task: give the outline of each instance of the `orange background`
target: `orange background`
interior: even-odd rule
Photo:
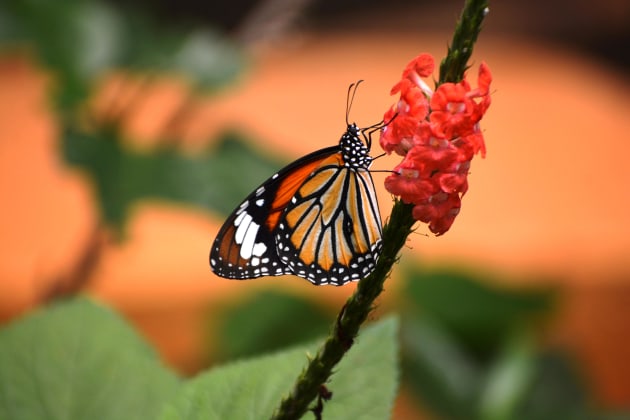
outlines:
[[[423,263],[443,263],[470,266],[503,273],[521,286],[526,274],[536,274],[563,290],[560,309],[549,334],[549,342],[570,348],[578,357],[599,401],[606,405],[630,406],[630,275],[629,170],[630,90],[627,78],[583,57],[540,45],[482,34],[469,76],[474,86],[478,62],[487,61],[493,73],[493,104],[482,123],[488,150],[487,158],[474,160],[463,208],[451,230],[444,237],[413,235],[402,261],[420,257]],[[270,155],[289,159],[335,143],[344,128],[345,92],[350,82],[365,78],[350,115],[360,126],[376,123],[393,100],[387,94],[408,60],[423,50],[442,58],[450,34],[369,33],[359,34],[303,34],[301,38],[255,52],[251,66],[237,83],[201,103],[183,127],[183,146],[188,154],[207,146],[208,139],[230,126],[266,141],[256,146]],[[78,170],[64,166],[58,153],[59,127],[45,96],[54,79],[25,59],[5,58],[0,63],[0,196],[3,202],[0,223],[0,318],[9,320],[30,309],[47,285],[72,269],[98,217],[90,181]],[[246,283],[219,279],[210,272],[207,262],[208,249],[220,224],[221,215],[148,200],[137,204],[129,221],[127,242],[107,247],[89,292],[124,312],[157,347],[165,359],[183,372],[193,372],[203,364],[202,346],[206,307],[219,307],[262,288],[279,287],[312,297],[335,310],[354,288],[314,287],[293,278],[268,278]],[[184,82],[170,79],[156,82],[125,123],[133,147],[150,148],[166,120],[187,93]],[[391,202],[377,173],[376,178],[383,216],[388,215]],[[95,108],[109,101],[114,77],[105,79]],[[382,299],[385,312],[397,280],[394,274]],[[377,160],[374,169],[392,168],[397,158],[389,157]]]

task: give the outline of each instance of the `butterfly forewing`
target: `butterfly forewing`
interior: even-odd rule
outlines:
[[[304,183],[298,190],[294,198],[288,205],[278,226],[276,237],[278,253],[282,262],[290,267],[294,274],[307,279],[315,284],[326,284],[341,285],[367,276],[373,269],[381,249],[381,223],[372,180],[368,171],[364,169],[353,169],[335,164],[330,157],[327,164],[320,166]],[[334,159],[340,159],[340,155],[335,155]]]
[[[330,147],[310,154],[294,162],[271,177],[246,198],[228,218],[220,230],[213,244],[210,255],[210,266],[217,275],[233,279],[244,279],[275,275],[292,274],[291,269],[280,261],[277,251],[273,232],[276,228],[283,212],[297,190],[323,159],[338,152],[338,147]]]

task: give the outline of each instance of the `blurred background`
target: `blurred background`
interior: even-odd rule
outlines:
[[[422,51],[443,58],[463,2],[325,0],[209,1],[4,0],[0,5],[0,292],[0,322],[7,323],[50,301],[84,292],[119,310],[158,350],[164,361],[185,377],[222,362],[270,350],[323,335],[354,286],[317,288],[293,276],[240,282],[213,276],[207,263],[209,248],[224,218],[244,196],[285,163],[316,149],[335,144],[343,131],[347,85],[364,78],[350,115],[362,127],[378,122],[394,99],[388,95],[406,63]],[[630,248],[628,138],[630,131],[630,3],[622,0],[534,2],[493,2],[473,56],[469,80],[475,84],[477,66],[483,59],[493,71],[493,104],[482,123],[489,153],[472,164],[469,189],[457,220],[446,236],[434,238],[423,225],[410,239],[372,318],[395,312],[401,316],[402,383],[394,414],[395,419],[561,419],[627,418],[630,406]],[[392,199],[382,187],[383,174],[374,174],[383,217],[388,216]],[[391,169],[398,159],[389,156],[375,161],[374,169]]]

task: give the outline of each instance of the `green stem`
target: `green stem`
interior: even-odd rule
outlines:
[[[383,289],[384,282],[397,258],[398,253],[404,244],[409,233],[415,221],[411,216],[412,206],[397,200],[392,210],[390,222],[385,225],[383,231],[383,250],[373,273],[359,282],[356,290],[346,303],[341,312],[329,336],[314,358],[310,362],[300,375],[291,393],[284,399],[272,419],[298,419],[305,413],[310,402],[316,397],[321,385],[327,381],[331,374],[333,368],[352,345],[360,327],[370,313],[374,302]]]
[[[309,405],[316,397],[331,375],[333,369],[352,345],[361,325],[367,318],[374,305],[374,302],[383,290],[383,285],[410,233],[415,222],[412,216],[413,205],[396,200],[389,221],[383,228],[383,249],[375,269],[371,275],[359,281],[356,291],[348,300],[342,309],[327,339],[315,356],[301,373],[289,395],[285,397],[273,415],[274,420],[289,420],[298,419],[306,413]],[[487,10],[488,0],[467,0],[455,30],[454,36],[446,57],[441,63],[439,83],[461,81]]]
[[[456,26],[451,45],[449,46],[447,56],[441,61],[440,70],[439,84],[449,82],[456,83],[462,80],[466,69],[468,61],[472,54],[474,45],[481,30],[483,20],[489,11],[488,6],[488,0],[467,0],[463,9],[459,20]]]

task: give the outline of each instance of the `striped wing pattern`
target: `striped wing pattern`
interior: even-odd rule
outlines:
[[[356,169],[343,166],[339,154],[330,157],[307,179],[287,206],[276,232],[277,251],[281,261],[289,267],[294,274],[307,279],[315,284],[327,284],[340,285],[365,277],[374,269],[377,258],[382,248],[381,235],[381,222],[372,179],[370,173],[365,169]]]

